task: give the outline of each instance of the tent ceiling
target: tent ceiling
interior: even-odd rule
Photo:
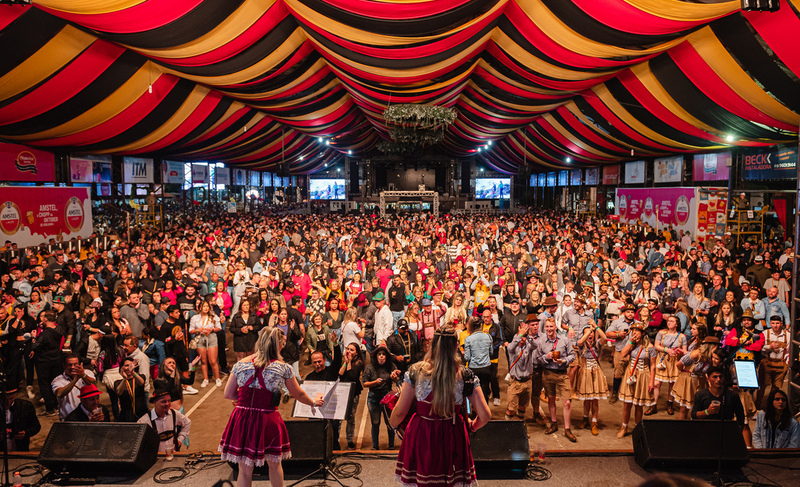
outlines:
[[[309,173],[352,152],[354,158],[378,155],[377,144],[388,136],[381,114],[390,103],[425,103],[455,107],[459,116],[435,151],[451,158],[476,156],[500,171],[515,172],[523,163],[538,171],[561,167],[569,157],[576,165],[594,165],[663,154],[716,150],[731,146],[757,146],[796,141],[800,115],[800,0],[784,0],[777,13],[743,13],[739,0],[697,3],[675,0],[125,0],[34,0],[34,6],[0,5],[0,139],[63,151],[154,155],[181,160],[221,160],[235,166],[269,170],[286,160],[293,173]]]

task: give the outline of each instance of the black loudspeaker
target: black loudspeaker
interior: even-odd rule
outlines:
[[[287,475],[306,473],[320,467],[321,464],[330,464],[333,456],[333,430],[328,421],[324,420],[294,420],[285,422],[289,436],[292,457],[282,462],[283,469]],[[254,475],[269,477],[268,466],[266,465],[254,469]],[[234,471],[238,473],[238,465],[230,462],[228,463]]]
[[[643,420],[635,428],[632,435],[635,460],[637,464],[643,468],[655,468],[666,469],[681,468],[716,469],[721,445],[723,467],[729,469],[739,469],[748,463],[748,454],[741,430],[735,421],[693,420]]]
[[[360,194],[360,190],[359,165],[358,160],[352,159],[348,159],[349,165],[350,184],[349,193],[352,194]]]
[[[38,462],[52,471],[59,472],[65,469],[71,473],[86,473],[94,476],[101,474],[117,476],[126,475],[138,475],[150,469],[156,462],[159,445],[158,434],[149,425],[129,423],[55,422],[51,428],[38,457]]]
[[[515,477],[523,475],[530,460],[530,451],[526,425],[523,421],[512,421],[491,421],[470,436],[471,448],[476,469],[481,472],[481,478],[494,477]]]
[[[470,193],[471,166],[471,160],[463,160],[461,164],[461,181],[460,194],[466,194]]]

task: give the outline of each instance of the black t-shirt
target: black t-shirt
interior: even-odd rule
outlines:
[[[700,419],[719,420],[721,413],[725,420],[733,420],[735,418],[740,427],[743,427],[745,423],[744,411],[739,395],[728,388],[725,393],[725,400],[719,413],[700,418],[696,417],[698,413],[707,409],[714,400],[722,402],[722,397],[714,396],[709,389],[705,389],[698,391],[695,395],[691,415],[693,419]]]

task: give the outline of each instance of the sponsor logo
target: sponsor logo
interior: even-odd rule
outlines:
[[[644,208],[644,216],[648,218],[652,216],[653,212],[653,203],[652,198],[648,197],[645,201]]]
[[[623,218],[626,216],[628,208],[628,203],[627,198],[625,195],[621,195],[619,201],[619,210],[620,214]]]
[[[70,232],[76,232],[80,230],[83,225],[84,217],[84,212],[83,207],[80,201],[77,197],[71,197],[68,201],[65,210],[65,223]]]
[[[690,211],[690,207],[689,200],[682,194],[678,199],[675,206],[675,218],[678,225],[682,225],[686,224],[689,218]]]
[[[10,236],[14,234],[19,230],[21,223],[21,214],[20,210],[16,204],[10,201],[4,202],[0,211],[0,230],[5,234]]]
[[[23,172],[29,172],[33,174],[37,174],[37,160],[34,154],[28,151],[21,151],[17,156],[15,160],[15,165],[18,171]]]

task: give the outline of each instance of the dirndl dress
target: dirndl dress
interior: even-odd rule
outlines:
[[[607,380],[598,362],[598,356],[596,351],[586,346],[576,374],[576,386],[575,390],[578,399],[585,400],[606,399],[608,396],[608,387]]]
[[[655,379],[660,382],[674,383],[680,374],[677,364],[680,357],[671,356],[665,352],[660,352],[656,358]],[[662,330],[659,334],[663,345],[667,348],[676,348],[680,347],[685,335],[679,333],[676,335],[668,335]]]
[[[265,368],[256,368],[252,362],[238,362],[230,372],[239,384],[237,405],[231,415],[223,433],[218,450],[221,454],[221,460],[253,466],[263,466],[265,462],[278,463],[291,457],[290,445],[288,431],[277,409],[273,404],[273,395],[281,395],[281,386],[285,380],[292,377],[292,367],[286,364],[274,361]]]
[[[461,405],[457,404],[452,417],[438,417],[431,413],[431,401],[433,396],[428,379],[421,379],[428,382],[427,386],[416,385],[417,408],[406,429],[398,456],[395,473],[395,480],[404,486],[433,487],[471,487],[477,485],[473,458],[466,423],[461,412]],[[463,381],[457,381],[455,389],[463,391]],[[411,383],[408,372],[405,381]],[[419,399],[420,393],[425,394],[424,399]]]
[[[649,346],[647,350],[642,350],[640,346],[631,352],[631,362],[626,368],[620,389],[618,394],[619,400],[638,406],[650,407],[656,404],[656,399],[653,393],[649,389],[651,375],[650,366],[650,359],[655,349]]]

